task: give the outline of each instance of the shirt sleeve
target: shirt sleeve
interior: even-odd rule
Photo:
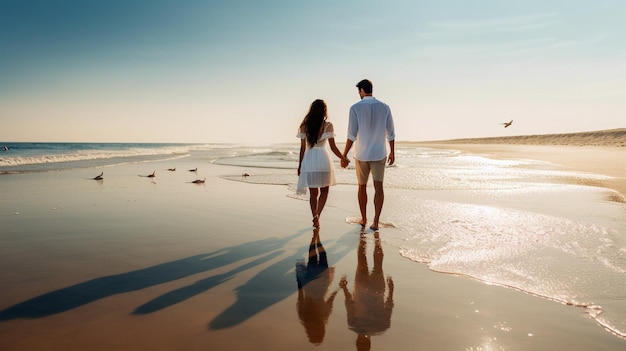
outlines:
[[[358,129],[358,125],[356,112],[355,111],[353,106],[350,110],[349,115],[349,120],[347,138],[352,141],[355,141],[357,137]]]
[[[391,141],[395,140],[395,128],[393,119],[390,108],[389,110],[389,115],[387,119],[386,127],[387,133],[387,141]]]
[[[299,128],[296,137],[300,139],[306,139],[306,134],[303,129],[304,128]]]
[[[324,131],[320,139],[326,139],[333,138],[335,137],[334,128],[333,124],[331,122],[327,122],[325,126]]]

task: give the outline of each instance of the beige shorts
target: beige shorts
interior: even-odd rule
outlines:
[[[384,178],[384,174],[386,163],[387,158],[377,161],[363,161],[355,160],[355,165],[358,183],[360,185],[367,184],[369,177],[370,172],[374,181],[378,181],[383,182]]]

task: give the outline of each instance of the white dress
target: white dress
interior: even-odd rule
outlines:
[[[296,193],[301,195],[306,193],[308,188],[319,188],[334,185],[336,184],[334,167],[330,153],[326,147],[326,142],[328,138],[334,138],[334,129],[332,123],[326,121],[323,127],[324,129],[318,142],[312,147],[307,144],[306,150],[302,160],[300,174]],[[297,136],[301,139],[306,139],[306,135],[301,129]]]

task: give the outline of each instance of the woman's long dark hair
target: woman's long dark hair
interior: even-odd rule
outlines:
[[[310,109],[306,116],[304,118],[301,124],[301,127],[306,135],[307,144],[308,144],[312,147],[317,143],[323,123],[326,119],[327,115],[327,107],[325,102],[321,99],[317,99],[311,104]]]

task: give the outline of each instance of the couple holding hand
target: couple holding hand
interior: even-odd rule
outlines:
[[[319,99],[314,101],[300,126],[298,136],[301,140],[298,171],[299,178],[297,189],[297,194],[305,194],[308,188],[310,195],[310,204],[314,227],[320,227],[320,217],[326,202],[330,186],[336,184],[333,165],[330,154],[325,146],[327,141],[332,151],[341,161],[341,167],[346,168],[351,161],[346,157],[353,146],[358,189],[358,200],[361,217],[360,223],[364,228],[367,224],[367,183],[371,173],[375,190],[374,199],[375,216],[370,228],[377,231],[384,201],[383,181],[386,164],[392,165],[395,160],[395,131],[390,107],[372,96],[373,86],[370,80],[364,79],[356,85],[361,100],[350,107],[347,141],[342,154],[335,144],[333,124],[327,120],[327,107],[325,102]],[[389,154],[387,154],[387,141],[389,145]]]

